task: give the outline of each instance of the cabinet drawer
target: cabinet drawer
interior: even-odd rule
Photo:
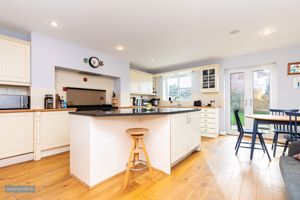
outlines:
[[[201,133],[216,133],[216,129],[214,128],[202,128],[200,129]]]
[[[201,113],[201,116],[202,118],[215,119],[215,114],[205,113]]]
[[[213,109],[203,109],[202,108],[201,113],[213,113],[211,114],[215,113],[215,110]]]
[[[215,126],[217,125],[213,124],[201,123],[200,122],[200,127],[203,128],[211,128],[215,129],[216,127]]]
[[[205,118],[201,118],[200,121],[200,123],[210,123],[215,124],[216,123],[215,119]]]

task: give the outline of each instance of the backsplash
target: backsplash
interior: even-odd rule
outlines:
[[[29,95],[29,87],[21,86],[12,86],[4,85],[0,85],[0,95]]]

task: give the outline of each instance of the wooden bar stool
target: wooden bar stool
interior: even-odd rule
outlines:
[[[131,128],[126,130],[126,133],[131,136],[132,140],[132,144],[131,146],[130,153],[127,165],[127,168],[125,176],[124,187],[124,191],[127,187],[129,179],[130,171],[140,171],[145,169],[148,168],[149,170],[152,181],[154,180],[153,177],[153,172],[145,145],[143,139],[145,134],[149,132],[149,129],[143,128]],[[145,165],[145,167],[136,169],[135,167],[136,163],[140,163]],[[142,153],[142,151],[146,159],[146,161],[140,160],[140,153]]]

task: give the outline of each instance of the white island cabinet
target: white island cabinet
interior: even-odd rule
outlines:
[[[171,118],[171,162],[173,166],[175,164],[182,159],[192,151],[196,148],[199,147],[200,149],[200,143],[201,139],[200,134],[200,116],[199,112],[195,112],[197,113],[188,113],[172,115]]]
[[[147,128],[151,131],[144,138],[145,144],[148,152],[152,167],[168,174],[171,174],[171,167],[195,150],[200,150],[201,143],[199,122],[200,116],[199,110],[195,109],[172,109],[160,108],[153,111],[143,111],[143,109],[122,109],[107,113],[99,111],[80,111],[75,113],[71,113],[70,120],[70,173],[78,180],[89,187],[92,187],[124,171],[128,159],[131,142],[131,138],[125,132],[126,129],[140,127]]]

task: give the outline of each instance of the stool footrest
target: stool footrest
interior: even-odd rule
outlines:
[[[134,165],[131,169],[130,167],[130,171],[142,171],[148,168],[148,163],[146,161],[142,160],[136,160],[135,163],[135,165],[140,164],[145,165],[143,167],[139,168],[133,168],[135,167]],[[128,164],[127,162],[126,166],[127,168]],[[132,163],[135,161],[131,161]]]

